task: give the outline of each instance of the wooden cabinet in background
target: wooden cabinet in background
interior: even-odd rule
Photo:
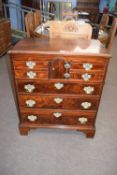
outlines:
[[[0,20],[2,17],[2,0],[0,0]]]
[[[92,20],[94,22],[96,19],[97,15],[99,12],[99,0],[78,0],[77,3],[77,7],[76,7],[78,11],[81,11],[88,12],[90,15],[91,22]]]
[[[11,45],[11,34],[10,21],[7,19],[1,19],[0,22],[0,56],[6,52]]]
[[[42,1],[44,0],[41,0],[41,2],[38,0],[34,0],[26,1],[28,0],[25,0],[21,1],[22,5],[26,6],[37,9],[40,9],[40,3],[44,2]]]

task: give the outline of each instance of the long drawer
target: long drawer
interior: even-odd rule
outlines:
[[[68,110],[69,111],[57,110],[52,109],[50,110],[31,110],[21,109],[21,122],[29,124],[51,124],[56,125],[54,124],[67,125],[76,125],[83,126],[94,125],[95,119],[96,114],[94,113],[86,112],[82,112],[82,113],[78,111],[77,112]]]
[[[65,95],[67,96],[63,95],[38,95],[40,96],[34,95],[19,95],[19,103],[21,107],[34,108],[43,108],[48,109],[52,108],[53,109],[70,109],[89,110],[96,110],[98,106],[98,101],[99,97],[84,97],[70,96],[72,97]]]
[[[73,69],[91,70],[104,70],[105,66],[106,66],[106,62],[104,58],[103,59],[99,59],[87,57],[88,58],[84,58],[80,57],[78,61],[77,57],[70,56],[64,57],[66,56],[47,55],[33,55],[29,54],[31,55],[19,55],[15,56],[13,63],[15,69],[33,69],[37,70],[41,69],[48,68],[48,67],[52,60],[53,61],[59,59],[63,60],[63,66],[67,63],[71,64],[70,65],[70,68]]]
[[[78,72],[74,71],[71,71],[70,74],[70,78],[68,79],[73,79],[82,80],[87,82],[91,81],[89,82],[94,81],[103,81],[104,73],[103,71],[95,72],[96,71],[92,72],[88,72],[76,71]],[[28,70],[29,71],[24,70],[20,71],[22,70],[15,70],[15,77],[18,79],[49,79],[47,78],[52,79],[50,78],[49,77],[49,72],[47,70],[43,71],[34,71],[30,70],[32,71]],[[56,74],[54,78],[54,76],[51,78],[56,79],[60,79],[60,77],[56,77]],[[61,79],[65,79],[64,74],[63,74],[61,78]]]
[[[103,86],[99,83],[78,83],[63,81],[65,82],[60,82],[54,81],[54,82],[49,80],[45,81],[37,81],[31,80],[33,81],[25,80],[18,80],[17,83],[17,88],[19,93],[31,93],[35,94],[36,93],[43,93],[47,94],[48,93],[65,94],[82,94],[80,95],[86,94],[91,95],[89,94],[95,95],[99,95],[102,87]]]

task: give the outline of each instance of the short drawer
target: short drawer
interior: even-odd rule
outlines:
[[[65,67],[66,67],[66,63],[69,64],[69,68],[71,69],[86,70],[84,71],[95,70],[104,70],[104,69],[106,65],[106,61],[103,59],[89,58],[88,57],[84,58],[77,57],[73,56],[67,56],[45,55],[36,54],[38,55],[29,54],[31,55],[16,55],[13,59],[13,64],[16,70],[17,69],[23,69],[21,68],[28,69],[39,69],[48,68],[49,64],[52,63],[54,67],[54,63],[58,62],[58,60],[62,61],[62,66]]]
[[[30,69],[33,70],[31,69],[36,70],[43,70],[48,69],[48,62],[46,61],[34,61],[28,60],[26,61],[13,61],[14,68],[17,69],[27,69],[28,70]]]
[[[88,97],[89,98],[85,97],[86,98],[81,97],[73,96],[72,97],[59,95],[58,96],[52,95],[42,95],[38,96],[30,95],[19,95],[19,103],[21,107],[33,108],[37,108],[54,109],[72,109],[89,110],[96,110],[98,106],[98,98],[96,97],[94,98]]]
[[[22,70],[19,69],[15,70],[15,76],[16,78],[35,79],[45,78],[48,79],[60,79],[64,80],[66,79],[63,73],[62,77],[57,77],[55,76],[49,77],[48,73],[49,75],[49,73],[47,69],[39,71],[33,70],[27,70],[27,71],[23,69]],[[97,73],[93,72],[94,73],[90,72],[90,73],[79,71],[81,72],[76,71],[78,72],[74,71],[71,71],[69,75],[70,76],[69,79],[72,80],[79,80],[85,82],[89,82],[98,81],[102,82],[104,77],[104,72],[95,72]]]
[[[31,125],[34,124],[45,124],[66,125],[70,125],[83,126],[94,125],[95,121],[95,113],[90,113],[82,112],[84,113],[79,112],[67,111],[66,112],[62,110],[35,110],[37,111],[31,110],[21,110],[21,122],[31,124]]]
[[[15,77],[19,79],[47,79],[48,77],[48,71],[44,70],[46,71],[35,71],[27,70],[29,71],[21,70],[15,70]]]
[[[98,61],[88,60],[87,62],[87,58],[86,60],[83,60],[71,62],[71,69],[78,69],[87,71],[96,70],[104,70],[104,69],[106,65],[104,61]]]
[[[84,94],[91,95],[89,94],[95,95],[99,95],[102,87],[103,86],[99,83],[95,84],[93,83],[85,84],[87,83],[82,84],[84,83],[65,82],[51,82],[47,80],[48,81],[31,81],[23,80],[19,80],[18,82],[17,80],[17,84],[18,92],[21,93],[29,93],[27,94],[34,93],[32,94],[38,93],[42,93],[47,94],[47,93],[64,94]]]
[[[78,71],[72,70],[70,72],[70,79],[74,79],[81,80],[85,82],[99,81],[103,81],[104,76],[104,72],[103,71],[95,72],[96,71],[90,72],[92,71],[88,72],[80,71],[76,70]]]

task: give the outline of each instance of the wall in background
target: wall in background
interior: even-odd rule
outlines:
[[[109,12],[113,12],[115,9],[115,7],[117,0],[100,0],[100,4],[99,7],[100,13],[103,13],[104,8],[108,8]]]
[[[77,1],[78,0],[71,0],[72,2],[72,8],[76,7]],[[49,0],[45,0],[45,4],[47,5],[48,1]],[[58,1],[60,0],[56,0]],[[63,1],[64,3],[64,0]]]
[[[115,10],[116,6],[116,4],[117,0],[110,0],[109,7],[109,11],[111,12]]]
[[[21,15],[21,13],[18,13],[16,9],[12,8],[11,9],[10,7],[9,12],[11,23],[11,28],[16,29],[22,29]],[[8,3],[14,3],[20,5],[21,5],[21,0],[8,0]],[[20,20],[17,20],[17,16],[18,18]]]

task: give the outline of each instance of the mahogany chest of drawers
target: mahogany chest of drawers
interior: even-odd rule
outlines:
[[[95,123],[101,95],[104,83],[107,70],[108,63],[111,56],[98,40],[75,40],[39,39],[23,39],[9,52],[11,61],[14,84],[15,89],[20,121],[19,125],[20,135],[27,135],[29,130],[35,128],[52,128],[71,129],[84,132],[87,137],[93,137],[95,133]]]

